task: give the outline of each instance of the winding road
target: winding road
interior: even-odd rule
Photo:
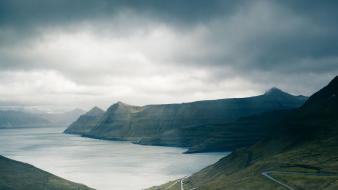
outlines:
[[[271,173],[288,174],[299,174],[309,176],[337,176],[338,178],[338,174],[334,173],[322,172],[318,173],[300,172],[295,172],[277,171],[264,171],[266,172],[262,172],[261,175],[270,180],[284,187],[289,190],[297,190],[297,189],[275,178],[270,175]],[[165,189],[165,190],[170,188],[179,182],[180,184],[180,190],[184,190],[184,179],[188,178],[186,177],[184,177],[176,181],[166,188]],[[192,188],[189,190],[195,190],[198,188]]]
[[[276,179],[269,175],[269,174],[273,172],[271,171],[265,171],[267,172],[262,172],[261,174],[268,179],[277,183],[281,185],[290,190],[297,190],[292,187]]]
[[[169,186],[162,190],[167,190],[174,186],[174,185],[178,183],[178,180],[177,180]]]
[[[181,190],[185,190],[184,189],[183,183],[184,179],[183,177],[180,181],[180,186]]]
[[[261,174],[268,179],[275,182],[284,187],[288,189],[289,190],[296,190],[295,188],[288,185],[276,179],[269,175],[272,173],[289,174],[298,174],[310,176],[338,176],[338,174],[332,173],[317,173],[301,172],[290,172],[274,171],[264,171],[266,172],[262,172]]]
[[[180,190],[184,190],[184,184],[183,186],[184,182],[184,179],[188,178],[186,177],[182,177],[184,178],[180,179]],[[189,190],[195,190],[198,188],[192,188]]]

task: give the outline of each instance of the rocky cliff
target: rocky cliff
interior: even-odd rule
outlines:
[[[273,88],[262,95],[245,98],[222,99],[192,102],[191,103],[136,106],[129,105],[121,102],[114,104],[102,115],[96,116],[89,120],[82,118],[72,124],[65,132],[80,134],[89,137],[116,140],[130,140],[140,144],[173,146],[192,147],[202,147],[196,148],[190,152],[211,151],[230,149],[240,146],[244,146],[253,143],[261,135],[263,130],[257,129],[261,132],[256,132],[254,127],[245,129],[246,124],[241,123],[241,130],[236,130],[235,126],[239,125],[237,121],[240,118],[260,114],[271,111],[292,109],[301,106],[307,98],[303,96],[294,96],[284,92],[276,88]],[[236,136],[246,131],[250,134],[242,136],[242,142],[229,141],[237,146],[231,146],[215,148],[222,142],[224,145],[224,140],[221,142],[214,139],[224,139],[226,135],[232,134]],[[206,143],[207,140],[208,147],[200,144]],[[230,138],[234,140],[240,138]],[[83,117],[88,118],[85,114]]]

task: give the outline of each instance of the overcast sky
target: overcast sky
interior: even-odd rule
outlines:
[[[105,108],[119,100],[127,103],[139,105],[161,103],[184,102],[188,101],[257,95],[274,86],[294,94],[310,95],[327,83],[338,73],[338,5],[333,1],[307,1],[285,0],[281,1],[247,0],[220,1],[206,0],[160,0],[134,1],[130,0],[112,1],[77,0],[1,0],[0,5],[0,105],[21,105],[53,110],[70,109],[76,107],[87,109],[95,105]]]

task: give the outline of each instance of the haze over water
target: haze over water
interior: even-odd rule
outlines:
[[[26,162],[61,177],[90,186],[99,190],[135,190],[161,184],[174,179],[189,175],[215,162],[229,153],[182,154],[186,149],[180,148],[135,145],[129,142],[109,141],[85,138],[74,135],[62,134],[63,128],[33,128],[29,129],[0,129],[0,154],[7,157],[20,161]]]

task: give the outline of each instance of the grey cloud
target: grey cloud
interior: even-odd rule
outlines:
[[[180,28],[188,28],[192,25],[207,22],[220,15],[228,15],[235,11],[241,5],[240,1],[230,0],[212,0],[208,1],[202,0],[186,1],[174,0],[170,1],[154,0],[145,1],[139,0],[100,0],[96,1],[92,0],[31,0],[26,1],[16,0],[4,0],[0,2],[0,41],[2,44],[11,45],[18,43],[22,43],[33,38],[37,38],[47,30],[59,30],[59,28],[65,28],[80,27],[84,24],[92,24],[98,27],[103,21],[103,28],[108,26],[116,32],[121,29],[121,33],[126,34],[126,28],[135,27],[130,25],[140,24],[145,25],[147,23],[136,23],[144,17],[152,22],[165,22],[171,25],[176,25]],[[130,23],[133,18],[129,18],[135,15],[137,17],[135,22]],[[117,16],[120,21],[115,22]]]
[[[246,95],[256,93],[272,86],[278,86],[295,93],[309,95],[323,85],[332,77],[338,73],[338,25],[336,19],[338,15],[338,3],[334,1],[322,1],[310,2],[303,0],[287,0],[283,1],[273,0],[242,1],[204,0],[185,1],[177,0],[169,1],[161,0],[147,1],[129,0],[109,1],[75,0],[71,1],[61,0],[56,1],[36,0],[2,0],[0,4],[0,71],[15,71],[35,72],[56,71],[58,77],[64,78],[66,84],[73,83],[74,87],[70,90],[78,100],[81,94],[101,94],[118,92],[114,95],[99,96],[106,101],[113,97],[124,100],[137,99],[135,103],[142,104],[152,99],[149,94],[159,94],[156,103],[176,100],[181,96],[182,100],[191,100],[188,94],[198,94],[193,98],[220,98],[227,95],[224,91],[233,89],[236,96],[242,92]],[[83,32],[98,41],[94,48],[99,49],[98,56],[121,54],[127,51],[141,54],[122,57],[111,60],[94,59],[82,60],[72,59],[76,57],[86,56],[75,54],[70,57],[62,57],[65,53],[52,45],[56,43],[58,36],[77,34]],[[163,76],[165,85],[155,83],[158,76]],[[105,42],[120,43],[121,49]],[[42,44],[38,53],[29,51]],[[89,102],[98,101],[92,95]],[[154,82],[157,86],[150,86],[148,82]],[[143,94],[139,98],[132,94]],[[104,54],[105,49],[113,52]],[[233,83],[243,87],[233,87]],[[81,93],[77,91],[81,85]],[[44,45],[47,41],[52,44]],[[79,53],[91,51],[87,50]]]
[[[9,26],[14,25],[36,25],[49,23],[54,24],[60,24],[75,21],[77,22],[82,20],[114,16],[118,11],[129,9],[140,14],[146,14],[153,15],[153,18],[159,17],[165,19],[186,22],[200,22],[201,20],[208,19],[220,14],[227,14],[237,6],[241,4],[240,1],[230,0],[223,1],[221,0],[214,0],[206,1],[202,0],[186,1],[175,0],[169,1],[163,1],[151,0],[147,1],[135,0],[100,0],[96,1],[90,0],[61,0],[57,1],[49,0],[30,0],[26,1],[14,0],[6,0],[1,1],[0,18],[0,24]]]
[[[303,4],[283,1],[256,1],[251,6],[245,7],[230,17],[226,17],[207,24],[209,34],[205,36],[205,42],[203,45],[207,52],[210,48],[212,51],[204,57],[195,56],[191,60],[192,64],[199,64],[208,63],[212,65],[219,66],[221,70],[224,65],[228,65],[237,69],[241,73],[250,73],[250,71],[257,71],[288,74],[293,73],[301,74],[312,73],[322,74],[338,72],[337,56],[338,48],[338,26],[335,20],[338,8],[335,4],[319,3],[318,8],[314,5],[308,6],[304,1]],[[185,56],[183,51],[182,57]]]

